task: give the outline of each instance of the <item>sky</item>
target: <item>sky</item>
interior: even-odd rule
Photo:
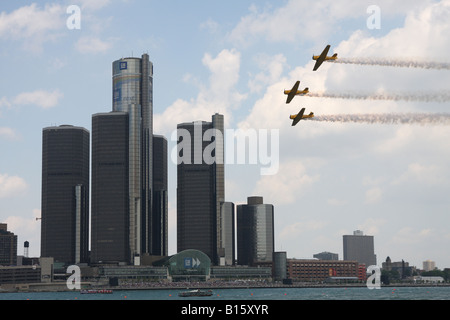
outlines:
[[[92,114],[112,111],[112,62],[118,59],[148,53],[154,65],[154,133],[164,135],[169,143],[169,254],[176,254],[176,164],[171,156],[176,144],[176,124],[200,120],[209,121],[215,112],[224,114],[227,132],[257,132],[258,152],[249,150],[248,160],[225,162],[225,198],[236,205],[245,204],[248,196],[262,196],[265,203],[274,204],[275,251],[286,251],[289,258],[312,258],[314,254],[326,251],[336,253],[343,259],[343,237],[358,229],[373,237],[378,266],[389,256],[392,261],[404,261],[420,269],[424,260],[434,260],[438,268],[450,267],[450,161],[450,123],[446,114],[449,110],[450,56],[450,0],[374,1],[329,0],[312,2],[303,0],[261,1],[170,0],[166,1],[130,0],[0,1],[0,221],[18,236],[18,255],[23,254],[23,241],[30,241],[29,256],[40,256],[41,201],[42,128],[66,123],[91,129]],[[314,73],[312,55],[319,55],[328,43],[331,47],[329,54],[338,53],[338,61],[325,63]],[[288,105],[283,90],[291,88],[298,79],[301,89],[309,87],[310,95],[298,96]],[[292,127],[289,117],[304,107],[316,117]],[[273,170],[264,171],[270,162]],[[250,153],[257,158],[252,163]]]

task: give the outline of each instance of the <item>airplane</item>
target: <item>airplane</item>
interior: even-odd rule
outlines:
[[[314,113],[312,112],[308,115],[304,115],[305,109],[306,108],[302,108],[298,114],[296,115],[291,115],[290,118],[292,121],[293,119],[292,126],[295,126],[300,120],[305,119],[312,118],[314,117]]]
[[[316,71],[321,65],[324,61],[331,60],[336,60],[337,58],[337,53],[336,53],[332,56],[327,56],[328,52],[330,48],[330,45],[327,45],[323,51],[320,56],[313,56],[312,59],[317,61],[313,69],[313,71]]]
[[[296,95],[303,95],[308,93],[309,92],[309,88],[305,88],[303,91],[299,91],[298,89],[300,82],[301,81],[297,81],[291,90],[284,90],[284,94],[288,95],[286,102],[287,104],[291,102],[291,101],[295,96]]]

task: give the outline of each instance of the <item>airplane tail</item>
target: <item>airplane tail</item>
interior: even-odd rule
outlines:
[[[336,53],[331,57],[336,58],[337,57],[337,53]]]

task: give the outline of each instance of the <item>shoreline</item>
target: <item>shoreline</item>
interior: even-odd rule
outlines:
[[[231,285],[224,285],[223,283],[218,285],[203,285],[199,283],[184,283],[183,285],[151,286],[120,286],[114,287],[108,286],[94,287],[96,286],[83,287],[79,290],[69,290],[65,285],[55,284],[55,288],[39,289],[25,289],[17,288],[6,289],[0,288],[0,297],[2,293],[41,293],[74,292],[78,292],[82,290],[90,290],[88,289],[99,290],[127,291],[158,290],[181,290],[179,291],[198,289],[279,289],[309,289],[332,288],[364,288],[368,285],[361,283],[355,284],[350,283],[342,284],[307,284],[287,285],[279,284],[269,285],[265,284],[257,285],[253,284]],[[381,285],[381,288],[404,287],[421,287],[425,288],[430,287],[450,287],[450,283],[432,284],[428,283],[420,284],[411,284],[396,283],[387,285],[385,284]],[[27,284],[32,286],[34,284]]]

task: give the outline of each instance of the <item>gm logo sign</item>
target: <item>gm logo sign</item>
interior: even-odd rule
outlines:
[[[120,70],[126,70],[127,68],[127,63],[125,60],[124,62],[120,62]]]
[[[184,259],[184,267],[185,269],[189,269],[198,268],[200,264],[200,260],[197,258],[187,257],[185,258]]]

